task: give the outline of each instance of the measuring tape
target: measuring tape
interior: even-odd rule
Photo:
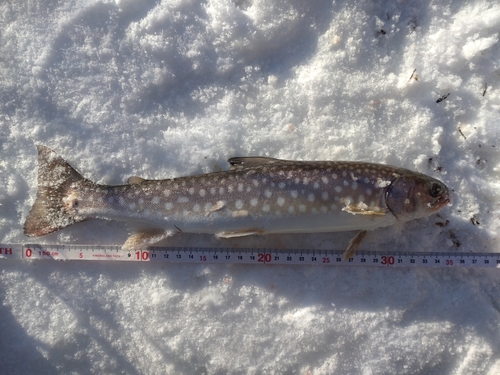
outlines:
[[[127,261],[137,261],[191,263],[258,264],[315,265],[364,266],[441,267],[465,267],[500,268],[500,253],[423,252],[371,251],[358,251],[355,256],[347,260],[343,260],[343,251],[337,250],[323,250],[301,249],[285,250],[250,248],[162,247],[154,247],[147,250],[129,251],[122,251],[121,246],[97,245],[68,245],[14,244],[0,244],[0,259],[68,260]]]

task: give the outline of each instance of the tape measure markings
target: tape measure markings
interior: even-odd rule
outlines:
[[[343,251],[337,250],[322,250],[304,249],[282,250],[276,249],[242,248],[164,247],[154,247],[147,250],[133,251],[129,252],[121,250],[121,246],[103,245],[68,245],[14,244],[0,244],[0,259],[71,260],[126,261],[152,261],[186,263],[262,264],[313,265],[334,265],[387,266],[420,267],[471,267],[500,268],[500,253],[423,252],[373,251],[360,251],[353,257],[347,260],[343,260]]]

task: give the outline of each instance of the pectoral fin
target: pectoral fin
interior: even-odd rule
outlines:
[[[348,246],[343,255],[343,258],[345,261],[354,256],[358,248],[367,234],[368,232],[365,230],[358,232],[351,240]]]
[[[146,229],[134,229],[133,231],[124,244],[123,243],[122,249],[127,251],[131,250],[144,249],[162,240],[175,234],[176,232],[172,230],[168,230],[153,228],[148,228]]]
[[[215,235],[220,238],[230,238],[247,236],[254,235],[264,234],[264,230],[254,229],[247,229],[249,230],[233,231],[225,231],[217,233]]]

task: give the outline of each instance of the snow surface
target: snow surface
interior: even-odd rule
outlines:
[[[36,1],[3,1],[0,6],[0,243],[26,242],[21,228],[36,194],[36,143],[54,148],[89,178],[101,183],[121,184],[131,175],[164,178],[226,169],[230,156],[260,155],[303,160],[357,160],[381,162],[411,168],[443,180],[453,191],[453,204],[436,216],[372,232],[361,248],[373,250],[499,252],[500,208],[500,4],[494,0],[323,1],[213,0],[142,1],[40,0]],[[16,261],[0,261],[0,374],[304,374],[500,374],[500,271],[490,270],[187,265],[143,263]],[[172,245],[303,247],[344,249],[353,233],[338,234],[272,236],[225,241],[202,235],[179,235],[169,240]],[[127,237],[126,229],[115,222],[89,221],[41,238],[38,242],[121,244]]]

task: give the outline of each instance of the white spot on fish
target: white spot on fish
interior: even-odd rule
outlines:
[[[333,189],[338,193],[340,193],[342,191],[342,187],[341,186],[337,186]]]
[[[326,184],[328,184],[329,181],[327,177],[326,176],[322,176],[322,178],[321,178],[323,183]]]
[[[243,204],[244,205],[242,200],[237,200],[235,203],[235,205],[236,209],[241,210],[243,208]]]
[[[311,192],[308,196],[308,201],[310,202],[314,202],[315,198],[315,195],[312,193]]]
[[[293,190],[291,191],[290,192],[292,197],[296,199],[298,196],[298,192],[297,190]]]
[[[200,206],[199,204],[195,204],[193,207],[193,211],[195,212],[199,212],[200,210]]]
[[[168,210],[172,209],[173,205],[171,202],[167,202],[166,204],[165,202],[165,206],[164,204],[166,210]]]
[[[358,183],[355,181],[354,181],[351,186],[353,190],[356,190],[358,186]]]
[[[246,210],[240,210],[236,211],[233,211],[232,213],[232,217],[245,217],[249,215],[249,212]]]
[[[200,189],[199,192],[200,197],[204,197],[206,194],[206,193],[205,189]]]
[[[278,196],[277,203],[278,205],[282,207],[284,205],[285,201],[285,199],[284,198],[280,196],[279,198]]]
[[[350,183],[346,180],[343,181],[344,186],[348,186],[349,184]]]
[[[222,195],[224,194],[225,190],[223,187],[220,187],[219,190],[219,194]]]
[[[352,201],[352,197],[350,196],[346,196],[348,197],[344,197],[340,199],[340,202],[345,204],[346,206],[350,206]]]
[[[269,190],[265,190],[265,191],[264,195],[268,198],[270,198],[272,196],[272,192]]]
[[[286,185],[285,182],[280,182],[278,186],[280,189],[284,189]]]
[[[338,178],[338,175],[336,173],[332,173],[332,175],[331,175],[334,180]]]
[[[258,187],[259,185],[259,183],[257,179],[253,179],[252,181],[255,187]]]
[[[314,182],[313,187],[315,188],[313,189],[318,189],[319,187],[319,183],[318,182]]]
[[[239,183],[238,186],[238,190],[239,192],[243,192],[244,188],[244,185],[241,183]]]
[[[189,202],[189,198],[185,196],[182,196],[178,198],[177,201],[179,203],[185,203]]]
[[[130,203],[129,205],[129,209],[134,210],[136,208],[136,204],[134,203]]]
[[[190,195],[194,194],[194,190],[195,190],[192,186],[191,189],[190,187],[188,191]]]
[[[264,212],[268,212],[270,211],[270,207],[269,204],[264,204],[262,207],[262,209]]]
[[[210,212],[211,210],[212,204],[210,203],[206,203],[204,207],[205,212]]]
[[[138,201],[139,204],[142,205],[144,204],[144,199],[142,198],[141,197]]]
[[[366,193],[369,197],[372,193],[372,190],[368,188],[366,189]]]
[[[295,209],[293,205],[290,205],[288,208],[289,213],[292,213],[292,215],[295,211]]]
[[[303,204],[299,204],[298,208],[300,212],[305,212],[306,210],[306,206]]]
[[[379,177],[378,176],[375,186],[382,188],[389,186],[391,183],[391,181],[389,180],[384,180]]]
[[[156,196],[152,199],[151,203],[156,205],[157,204],[158,204],[160,200],[159,197]]]
[[[216,189],[217,188],[214,187],[210,188],[210,191],[211,195],[215,195],[216,193]]]
[[[347,176],[347,172],[345,171],[343,171],[342,174],[343,177],[346,177]]]
[[[170,194],[170,190],[169,189],[165,189],[163,192],[163,193],[167,198]]]
[[[250,201],[250,205],[254,207],[258,204],[258,199],[256,198],[252,198]]]
[[[121,198],[120,196],[119,201],[119,203],[122,207],[125,203],[125,201],[122,196]]]
[[[303,179],[303,183],[304,185],[308,185],[310,180],[309,177],[304,177]]]
[[[228,188],[228,193],[232,193],[234,190],[234,189],[233,185],[229,185]]]

